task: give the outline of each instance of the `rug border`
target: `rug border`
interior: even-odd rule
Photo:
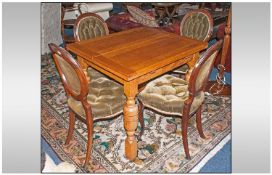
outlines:
[[[201,169],[202,168],[206,165],[206,163],[214,157],[228,142],[229,141],[231,140],[231,133],[228,134],[228,135],[221,140],[222,141],[217,144],[219,145],[217,145],[205,156],[203,158],[197,165],[193,167],[189,173],[199,173],[199,172]],[[214,173],[216,173],[215,171]]]

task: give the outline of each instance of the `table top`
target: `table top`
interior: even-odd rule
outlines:
[[[81,57],[87,62],[90,62],[119,77],[126,81],[129,81],[179,60],[183,58],[198,52],[208,47],[207,42],[202,42],[184,37],[171,33],[159,30],[154,28],[141,27],[121,32],[112,34],[105,36],[70,44],[67,45],[67,49]]]

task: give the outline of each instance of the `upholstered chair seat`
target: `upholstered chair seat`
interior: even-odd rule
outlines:
[[[144,90],[140,93],[139,94],[138,98],[140,99],[144,106],[145,106],[165,114],[182,116],[183,106],[184,108],[184,102],[188,99],[189,95],[188,87],[188,83],[184,80],[171,75],[164,75],[147,84]],[[204,100],[204,92],[200,92],[194,99],[192,105],[190,109],[190,113],[194,113]]]
[[[88,75],[91,79],[91,81],[102,77],[107,78],[109,78],[107,76],[103,74],[91,67],[88,67],[87,71]]]
[[[105,119],[110,118],[117,115],[122,113],[125,100],[123,86],[105,77],[98,77],[100,78],[91,79],[91,81],[89,84],[89,92],[87,96],[87,101],[92,107],[92,112],[93,120]],[[80,117],[86,118],[86,115],[83,107],[81,102],[76,100],[72,97],[68,97],[68,104],[70,108],[78,114],[76,115],[82,116]],[[94,69],[93,72],[95,71]]]

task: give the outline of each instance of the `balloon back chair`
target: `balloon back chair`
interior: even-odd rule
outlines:
[[[212,35],[213,27],[213,19],[211,15],[207,10],[203,9],[196,9],[198,10],[194,10],[190,11],[184,16],[180,25],[180,35],[183,36],[193,39],[206,42],[207,41],[209,41]],[[175,73],[183,74],[187,73],[189,66],[186,64],[182,66],[173,71]]]
[[[88,136],[87,143],[87,149],[84,167],[89,163],[92,146],[93,130],[93,122],[99,120],[108,119],[117,116],[123,112],[123,105],[126,99],[123,93],[123,87],[116,82],[104,77],[99,77],[92,79],[89,83],[88,80],[82,69],[75,59],[65,50],[52,43],[48,45],[53,55],[53,58],[59,74],[67,95],[68,100],[67,100],[69,108],[69,128],[67,138],[65,144],[69,144],[72,137],[75,123],[75,117],[76,117],[87,125]]]
[[[74,25],[74,37],[76,41],[77,42],[89,39],[94,39],[94,38],[103,36],[109,34],[109,30],[106,23],[105,22],[99,15],[92,13],[84,13],[78,17]],[[105,75],[96,71],[96,70],[90,67],[87,69],[88,74],[95,74],[101,77],[104,76],[105,78]]]
[[[109,34],[109,30],[107,26],[107,25],[103,19],[103,18],[96,14],[92,13],[84,13],[78,17],[74,25],[74,37],[76,41],[80,41],[84,40],[91,39],[101,36],[107,35]]]
[[[180,78],[167,74],[160,77],[148,83],[141,93],[140,91],[138,96],[139,102],[139,114],[142,119],[144,107],[150,108],[163,114],[181,117],[182,137],[186,158],[190,160],[187,135],[188,121],[196,112],[196,119],[197,129],[201,137],[205,138],[202,128],[201,117],[201,111],[202,105],[204,101],[204,92],[206,84],[209,78],[210,73],[217,54],[222,44],[222,40],[220,40],[206,51],[200,58],[193,68],[192,73],[188,82]],[[139,136],[140,139],[144,131],[144,127],[143,127]],[[143,120],[140,120],[142,126],[144,126]]]

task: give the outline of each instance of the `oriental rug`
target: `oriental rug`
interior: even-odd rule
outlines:
[[[185,173],[189,172],[222,140],[231,132],[231,99],[228,97],[216,97],[206,94],[205,101],[202,110],[202,120],[204,132],[207,138],[201,139],[196,129],[195,116],[190,119],[188,131],[189,147],[191,155],[191,159],[187,160],[184,153],[181,134],[181,118],[166,117],[150,110],[145,110],[144,118],[146,127],[142,140],[138,142],[138,157],[133,161],[128,161],[124,155],[124,143],[126,135],[123,125],[123,114],[111,120],[94,122],[93,148],[90,163],[86,169],[82,167],[85,158],[87,135],[87,130],[86,125],[76,119],[74,136],[69,145],[64,145],[67,134],[68,122],[68,109],[65,92],[52,59],[51,55],[43,55],[41,62],[41,130],[42,136],[55,152],[61,160],[74,164],[77,168],[79,172],[106,173]],[[140,125],[139,125],[136,132],[136,136],[140,130]]]

